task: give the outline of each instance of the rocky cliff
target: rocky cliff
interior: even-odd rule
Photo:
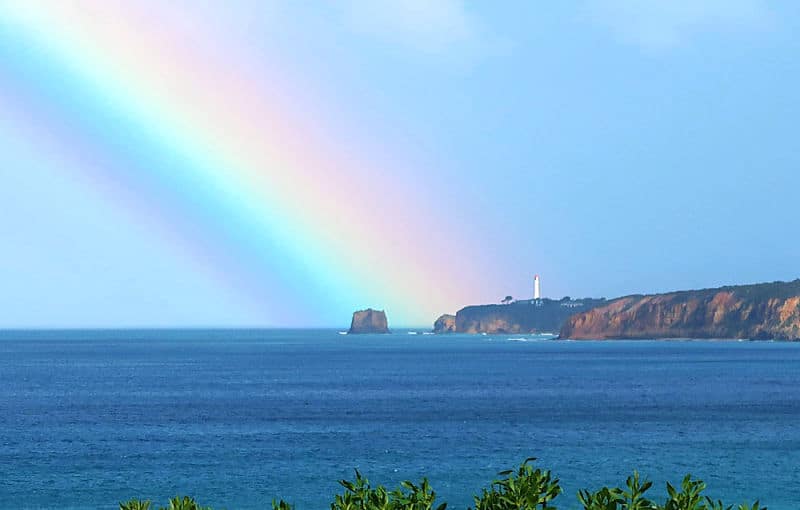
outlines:
[[[569,339],[646,338],[722,338],[800,340],[800,279],[792,282],[780,282],[650,295],[628,296],[609,301],[606,305],[574,315],[564,325],[560,333],[560,337]]]
[[[371,309],[368,309],[354,312],[351,323],[351,326],[348,332],[350,334],[382,334],[389,333],[387,318],[385,312]]]
[[[514,334],[543,333],[557,333],[566,320],[573,314],[590,309],[605,303],[605,300],[591,299],[572,300],[568,299],[560,300],[541,299],[535,300],[518,301],[505,305],[482,305],[468,306],[458,311],[455,317],[454,324],[455,333]],[[434,331],[438,333],[447,332],[436,327],[443,318],[453,316],[442,316],[434,325]]]
[[[456,332],[456,315],[444,314],[437,319],[434,323],[433,332],[439,334],[448,333],[452,333]]]

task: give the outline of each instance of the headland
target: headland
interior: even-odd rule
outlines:
[[[542,333],[558,333],[567,319],[576,313],[587,311],[605,304],[606,300],[588,298],[575,300],[568,298],[557,300],[543,298],[539,299],[520,300],[502,304],[472,305],[463,308],[454,315],[442,315],[434,324],[434,333],[451,333],[523,334]]]
[[[558,300],[543,298],[512,301],[509,297],[500,304],[473,305],[464,307],[454,315],[441,315],[434,324],[434,333],[456,333],[517,334],[556,333],[563,339],[671,339],[680,338],[701,339],[718,338],[722,339],[785,340],[800,340],[800,279],[790,282],[775,282],[643,295],[633,295],[607,300],[603,298],[572,299],[567,297]]]

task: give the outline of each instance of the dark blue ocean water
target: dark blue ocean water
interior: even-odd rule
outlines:
[[[216,508],[266,508],[273,497],[285,497],[302,509],[327,509],[339,478],[350,477],[355,466],[375,482],[393,484],[405,478],[427,477],[451,508],[465,508],[497,472],[533,455],[557,473],[566,489],[558,508],[577,508],[575,493],[579,487],[621,483],[634,467],[655,481],[659,500],[665,480],[677,481],[687,471],[705,479],[712,495],[733,501],[756,495],[772,510],[800,509],[800,344],[732,342],[609,342],[515,341],[508,337],[474,336],[340,336],[334,331],[74,331],[70,332],[0,332],[0,508],[115,508],[117,501],[135,496],[164,500],[175,493],[190,493]]]

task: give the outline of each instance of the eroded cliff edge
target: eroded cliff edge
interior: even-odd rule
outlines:
[[[456,316],[448,314],[443,314],[435,321],[433,329],[434,333],[442,334],[447,333],[452,333],[456,332]]]
[[[578,313],[569,318],[561,329],[560,337],[566,339],[718,338],[800,340],[800,279],[790,282],[779,282],[667,293],[663,294],[627,296],[613,300],[602,306]]]

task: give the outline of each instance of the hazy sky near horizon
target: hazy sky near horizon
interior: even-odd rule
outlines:
[[[163,326],[342,326],[355,307],[385,307],[394,325],[423,325],[464,305],[530,295],[533,273],[540,273],[545,296],[606,296],[799,278],[800,240],[795,233],[798,215],[800,86],[800,3],[767,0],[512,2],[345,0],[337,2],[138,2],[137,6],[88,0],[79,9],[42,2],[5,2],[0,8],[0,327]]]

